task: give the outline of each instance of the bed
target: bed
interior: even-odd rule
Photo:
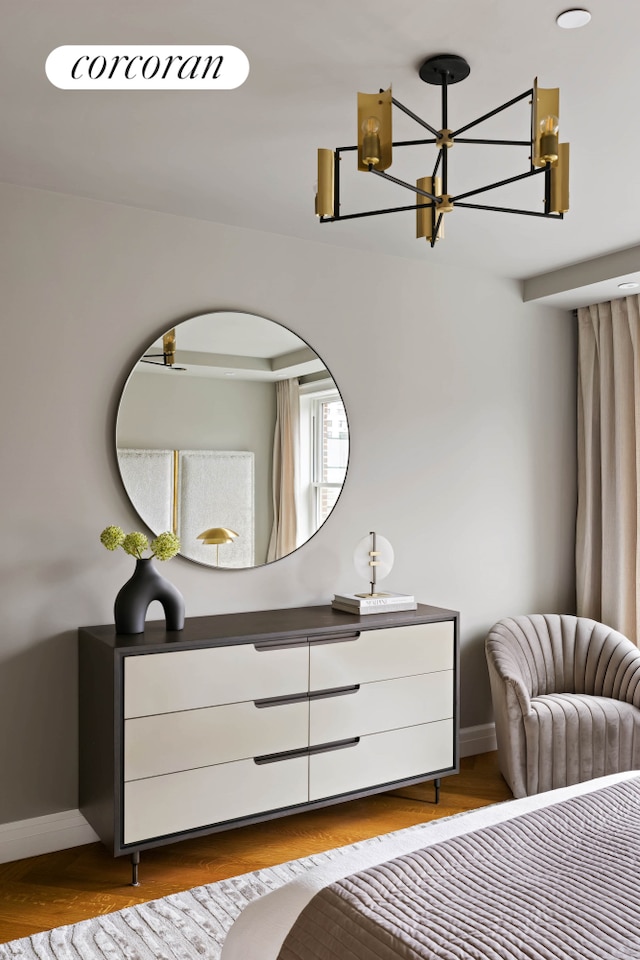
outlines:
[[[640,774],[632,771],[497,805],[390,834],[343,854],[248,905],[233,925],[222,949],[222,960],[441,960],[610,960],[640,958]]]

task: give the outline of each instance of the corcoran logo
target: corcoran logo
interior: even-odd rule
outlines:
[[[195,90],[227,90],[239,87],[249,75],[249,62],[244,52],[235,46],[120,45],[66,45],[54,49],[48,56],[45,67],[47,77],[52,84],[62,89],[93,89],[127,90],[134,89]]]

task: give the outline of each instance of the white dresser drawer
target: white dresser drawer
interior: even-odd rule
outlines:
[[[314,745],[421,724],[452,717],[454,688],[453,671],[444,671],[364,684],[352,692],[310,701],[310,744]]]
[[[322,642],[312,643],[310,649],[310,690],[317,690],[445,670],[452,670],[454,665],[454,623],[449,621],[421,624],[362,631],[356,639],[334,642]]]
[[[308,798],[308,758],[304,756],[258,766],[251,759],[126,783],[124,787],[124,843],[128,844],[209,825],[305,802]]]
[[[316,800],[437,771],[452,768],[454,759],[453,720],[448,719],[432,723],[362,737],[356,745],[313,755],[309,757],[309,800]]]
[[[308,644],[280,647],[247,643],[228,646],[126,657],[124,663],[124,717],[129,718],[306,692],[308,683]]]
[[[258,709],[251,700],[240,703],[129,719],[125,721],[124,747],[124,781],[144,778],[268,754],[306,747],[308,738],[308,702],[289,703]]]

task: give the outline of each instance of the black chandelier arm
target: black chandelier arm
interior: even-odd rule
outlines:
[[[441,99],[442,129],[448,128],[448,85],[447,80],[448,74],[445,72],[441,72],[442,80],[441,91],[442,89]]]
[[[392,103],[415,121],[427,129],[437,138],[438,138],[439,131],[437,130],[428,123],[420,118],[412,111],[396,99],[392,97]]]
[[[391,143],[392,147],[414,146],[419,145],[429,145],[434,144],[438,142],[438,138],[429,138],[425,139],[414,140],[400,141],[395,141]]]
[[[457,138],[454,143],[495,145],[506,146],[525,146],[531,149],[531,141],[513,140],[487,139]]]
[[[436,204],[430,203],[409,205],[350,214],[340,215],[335,215],[332,217],[322,217],[318,218],[320,223],[325,223],[348,220],[399,212],[414,211],[433,207]]]
[[[141,362],[152,364],[152,365],[169,366],[168,359],[168,354],[164,353],[158,354],[146,354],[141,358]]]
[[[442,155],[441,167],[442,171],[442,194],[448,194],[448,148],[443,147],[441,151]]]
[[[434,181],[441,163],[443,154],[442,150],[438,150],[438,156],[435,163],[433,170],[432,177],[432,185],[435,186]]]
[[[545,171],[546,167],[537,167],[524,173],[493,183],[489,185],[460,194],[451,198],[454,203],[458,204],[459,201],[468,197],[477,195],[497,188],[512,183],[535,176]]]
[[[533,89],[531,88],[520,95],[516,97],[468,124],[452,132],[452,138],[453,138],[479,124],[528,97],[533,97]]]
[[[439,215],[432,227],[432,237],[430,243],[432,249],[435,245],[442,220],[444,213],[441,211]]]
[[[396,147],[424,145],[430,145],[438,142],[439,138],[433,136],[433,138],[399,141],[393,141],[391,146],[395,148]],[[344,152],[357,151],[359,147],[356,145],[352,145],[336,148],[334,152],[337,154]]]
[[[442,202],[442,198],[435,195],[402,180],[394,177],[388,174],[384,171],[378,170],[370,164],[369,167],[369,171],[382,178],[394,183],[422,196],[424,196],[439,204]]]
[[[462,208],[485,210],[496,212],[503,212],[513,214],[525,215],[550,219],[564,219],[564,213],[551,213],[527,210],[516,208],[510,208],[471,203],[459,202],[454,206]]]

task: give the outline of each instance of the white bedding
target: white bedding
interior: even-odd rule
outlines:
[[[608,785],[638,776],[638,770],[600,778],[570,787],[558,789],[534,796],[486,807],[462,816],[433,821],[388,835],[355,851],[347,852],[328,863],[308,871],[295,880],[250,903],[243,911],[230,930],[223,946],[221,960],[276,960],[287,933],[303,909],[316,893],[325,886],[351,874],[413,851],[501,822],[529,811],[539,809],[575,796],[583,795]]]

